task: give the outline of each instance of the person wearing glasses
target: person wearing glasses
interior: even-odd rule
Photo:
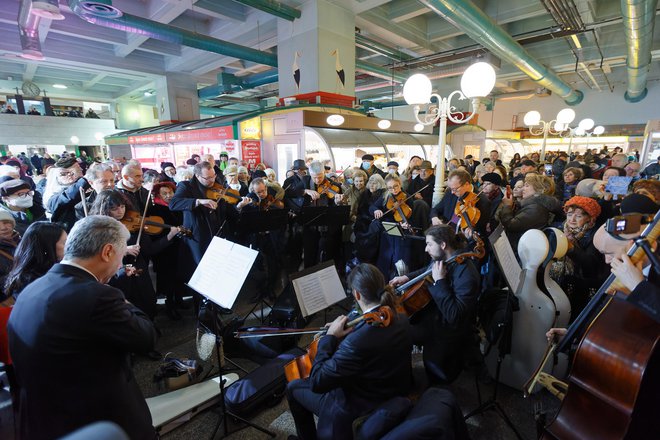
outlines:
[[[235,208],[221,199],[217,200],[208,197],[207,190],[213,186],[216,180],[215,171],[209,162],[203,161],[196,164],[193,169],[194,175],[190,180],[180,182],[177,186],[175,193],[169,203],[170,211],[183,211],[183,226],[191,231],[192,236],[184,238],[186,245],[181,247],[181,253],[179,257],[182,279],[189,279],[205,252],[214,236],[226,237],[229,233],[229,226],[225,226],[225,221],[235,219],[238,214]]]
[[[33,200],[35,192],[31,190],[29,184],[19,179],[13,179],[3,182],[0,186],[0,196],[1,200],[0,209],[11,214],[15,221],[15,230],[22,235],[31,223],[45,219],[45,209],[40,204],[35,204]]]
[[[63,224],[68,232],[76,221],[75,205],[81,201],[80,187],[86,192],[90,187],[89,182],[82,177],[82,169],[74,157],[68,156],[64,156],[56,162],[54,167],[49,170],[48,178],[43,198],[46,209],[51,215],[51,222],[59,222]]]

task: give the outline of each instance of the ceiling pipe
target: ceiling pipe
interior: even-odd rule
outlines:
[[[58,0],[21,0],[19,9],[18,24],[19,34],[22,51],[21,57],[26,59],[35,60],[44,60],[39,34],[39,26],[42,18],[54,20],[62,20],[64,18],[59,9],[59,4]]]
[[[356,59],[355,64],[355,70],[363,72],[375,77],[387,80],[392,80],[400,83],[404,83],[408,77],[400,73],[394,72],[391,69],[383,67],[379,65],[362,60]]]
[[[621,6],[624,29],[627,45],[627,76],[628,86],[624,96],[625,100],[632,103],[638,102],[645,98],[648,92],[646,87],[648,75],[652,59],[651,51],[652,47],[657,0],[621,0]]]
[[[488,49],[500,58],[509,62],[519,69],[540,86],[549,89],[562,98],[569,105],[577,105],[583,100],[583,94],[566,83],[557,75],[534,58],[500,26],[469,0],[418,0],[423,4],[440,16],[447,20],[459,29],[463,30],[468,36]]]
[[[143,18],[124,13],[113,6],[111,0],[98,0],[94,1],[76,0],[68,0],[69,7],[76,15],[89,22],[101,26],[138,34],[149,38],[181,45],[274,67],[277,67],[277,55],[228,42]]]
[[[379,42],[364,36],[356,32],[355,37],[355,44],[357,46],[396,61],[404,61],[412,59],[412,56],[399,50],[383,44]]]
[[[217,108],[211,107],[201,106],[199,107],[200,115],[215,116],[226,116],[239,114],[254,111],[254,109],[235,109]]]
[[[277,68],[269,71],[256,74],[244,77],[237,77],[234,75],[226,73],[222,73],[218,75],[218,83],[198,90],[198,97],[205,100],[212,99],[222,94],[226,94],[246,90],[252,89],[259,86],[275,83],[278,81],[278,73]]]
[[[234,0],[234,1],[268,13],[270,14],[289,21],[293,21],[301,17],[301,11],[297,9],[273,0]]]

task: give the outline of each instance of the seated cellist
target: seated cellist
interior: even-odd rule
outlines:
[[[343,439],[352,438],[352,421],[369,412],[392,397],[404,395],[409,391],[411,380],[411,343],[408,320],[404,317],[394,317],[387,327],[373,326],[363,322],[350,329],[345,328],[347,316],[340,316],[330,324],[326,334],[319,340],[317,352],[309,378],[291,381],[287,388],[287,400],[296,425],[298,439]],[[348,282],[355,299],[363,312],[369,312],[386,305],[393,306],[394,297],[377,267],[367,264],[360,264],[349,273]],[[320,416],[317,428],[314,422],[313,414]]]

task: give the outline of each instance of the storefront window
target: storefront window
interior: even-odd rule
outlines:
[[[320,136],[315,132],[311,130],[304,130],[305,148],[305,158],[306,162],[315,161],[321,161],[324,165],[333,166],[329,150],[326,144]]]

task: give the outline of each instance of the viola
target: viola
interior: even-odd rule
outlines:
[[[219,183],[215,182],[212,187],[206,189],[205,197],[212,200],[216,201],[223,200],[230,204],[234,205],[239,203],[242,199],[240,192],[229,187],[226,187]]]
[[[389,211],[394,211],[393,215],[396,222],[401,223],[405,223],[409,219],[412,214],[412,209],[406,202],[408,199],[407,195],[402,190],[395,196],[389,193],[387,198],[386,207]]]
[[[304,379],[309,377],[317,351],[320,337],[317,337],[308,347],[306,353],[292,360],[284,366],[285,374],[288,382],[298,379]],[[394,312],[389,306],[382,306],[371,312],[367,312],[347,323],[345,328],[351,328],[363,321],[370,325],[380,327],[388,327],[394,316]]]
[[[398,287],[396,290],[398,301],[397,311],[411,317],[425,308],[431,303],[432,297],[428,289],[428,284],[434,282],[431,276],[433,264],[432,262],[427,270],[411,280]],[[485,254],[485,249],[483,241],[475,233],[475,246],[473,250],[455,255],[444,261],[445,265],[455,262],[462,265],[466,259],[471,258],[481,259]]]
[[[143,218],[139,212],[128,210],[120,221],[132,233],[139,232],[142,224],[145,232],[151,235],[157,235],[162,233],[164,229],[169,229],[175,226],[165,224],[163,218],[156,216],[148,216],[145,218],[143,224]],[[178,226],[179,230],[180,230],[179,235],[184,236],[191,236],[192,232],[188,229]]]
[[[474,225],[479,221],[481,214],[478,208],[475,207],[479,199],[478,195],[472,192],[467,192],[463,197],[459,197],[455,207],[454,213],[460,220],[460,227],[463,231],[465,228],[474,229]]]
[[[267,211],[272,208],[280,209],[284,209],[284,204],[282,200],[278,200],[272,195],[268,193],[267,197],[259,201],[259,207],[260,211]]]

